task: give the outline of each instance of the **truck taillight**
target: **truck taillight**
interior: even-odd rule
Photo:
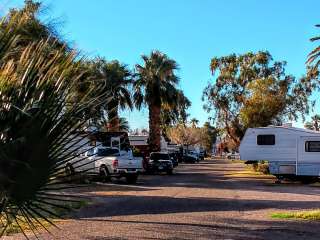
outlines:
[[[118,166],[118,160],[116,159],[114,160],[113,160],[112,164],[114,168],[117,168]]]

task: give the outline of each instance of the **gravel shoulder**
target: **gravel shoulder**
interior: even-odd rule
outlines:
[[[181,164],[173,176],[159,175],[146,175],[141,177],[136,185],[130,186],[123,183],[113,184],[101,184],[86,189],[81,192],[93,199],[93,204],[84,208],[69,219],[59,224],[60,230],[52,229],[53,235],[43,234],[42,239],[72,240],[77,239],[99,240],[118,239],[255,239],[309,239],[320,239],[319,227],[320,222],[316,222],[297,220],[280,220],[270,218],[271,213],[282,211],[320,208],[320,187],[295,183],[274,184],[274,178],[269,176],[242,174],[245,165],[224,160],[208,160],[195,164]],[[24,239],[17,235],[3,239]]]

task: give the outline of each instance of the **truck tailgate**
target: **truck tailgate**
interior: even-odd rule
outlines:
[[[120,158],[118,162],[118,168],[121,169],[141,169],[142,167],[142,158],[134,158],[130,159],[126,158]]]

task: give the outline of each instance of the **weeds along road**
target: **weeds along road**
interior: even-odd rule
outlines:
[[[275,185],[273,177],[248,175],[241,173],[244,169],[243,165],[224,160],[206,160],[198,164],[180,165],[173,176],[159,175],[150,175],[142,176],[136,185],[132,186],[117,184],[102,184],[91,188],[82,193],[90,195],[94,200],[93,204],[84,208],[71,219],[60,224],[60,230],[52,229],[54,236],[43,235],[41,239],[53,239],[70,240],[79,239],[98,240],[121,239],[257,239],[320,239],[319,229],[320,222],[314,222],[298,220],[280,220],[270,218],[271,213],[281,211],[316,208],[320,208],[320,187],[291,183]],[[17,235],[7,239],[20,239]]]

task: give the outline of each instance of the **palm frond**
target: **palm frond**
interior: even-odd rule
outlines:
[[[50,225],[55,225],[51,218],[60,216],[55,208],[68,209],[65,205],[66,202],[75,202],[75,197],[60,195],[53,198],[50,194],[54,191],[59,191],[80,186],[70,185],[68,179],[59,177],[64,164],[76,157],[79,147],[74,147],[76,137],[86,138],[78,133],[79,129],[83,129],[88,120],[85,114],[87,107],[93,105],[98,106],[103,103],[99,97],[100,89],[95,89],[96,98],[86,98],[91,94],[87,94],[77,103],[72,101],[72,92],[77,83],[78,75],[73,74],[77,71],[77,57],[75,53],[50,48],[50,40],[45,40],[37,43],[31,43],[21,53],[20,57],[6,63],[0,60],[0,112],[0,163],[1,213],[6,219],[1,227],[1,237],[11,225],[15,224],[24,232],[20,224],[25,222],[35,235],[39,227],[49,231],[46,224],[40,223],[39,217]],[[0,46],[0,56],[9,56],[16,48],[11,44],[15,41],[1,34],[0,38],[8,40]],[[85,158],[77,160],[82,164],[88,164]]]

